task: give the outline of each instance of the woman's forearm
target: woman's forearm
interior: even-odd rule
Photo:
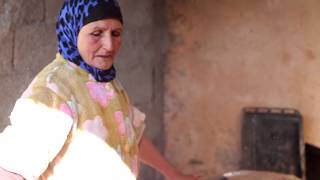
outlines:
[[[3,180],[23,180],[24,178],[17,174],[9,172],[5,170],[0,167],[0,179]]]
[[[166,178],[171,177],[175,174],[177,173],[177,171],[164,157],[159,151],[151,142],[151,141],[144,137],[141,139],[140,146],[140,161],[144,162],[143,163],[148,165],[152,167],[164,175]]]

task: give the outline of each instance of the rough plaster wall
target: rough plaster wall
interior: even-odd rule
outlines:
[[[165,71],[165,118],[166,144],[166,155],[173,163],[186,172],[201,172],[212,179],[217,179],[222,173],[237,169],[240,158],[241,109],[246,106],[292,107],[300,110],[304,117],[305,141],[320,146],[320,137],[317,133],[320,129],[319,113],[320,107],[320,22],[320,1],[316,0],[206,0],[177,0],[167,2],[171,46]]]
[[[0,97],[0,131],[9,123],[8,118],[15,101],[20,95],[40,69],[50,62],[55,57],[56,49],[55,22],[55,18],[64,0],[0,0],[0,85],[2,83]],[[164,18],[160,18],[154,13],[162,11],[163,6],[162,1],[158,1],[142,0],[138,1],[126,0],[119,0],[124,15],[125,27],[123,46],[117,59],[116,65],[119,77],[127,89],[133,103],[147,114],[147,127],[146,134],[160,147],[162,147],[163,141],[162,109],[163,105],[163,82],[162,78],[163,70],[164,48],[165,38],[163,38],[165,31],[165,27]],[[149,169],[144,168],[140,179],[155,179],[156,174]]]
[[[9,123],[8,118],[15,101],[26,87],[37,72],[52,60],[56,52],[55,48],[56,40],[54,31],[55,23],[55,16],[63,1],[35,0],[30,0],[26,1],[22,0],[0,0],[0,81],[1,85],[0,104],[1,102],[0,111],[0,129],[2,129]]]

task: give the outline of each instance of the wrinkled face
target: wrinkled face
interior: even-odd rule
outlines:
[[[80,54],[86,63],[92,66],[102,70],[107,70],[112,66],[115,56],[116,56],[121,45],[121,39],[123,27],[120,21],[113,19],[105,19],[103,20],[95,21],[87,24],[81,28],[78,36],[77,45]]]

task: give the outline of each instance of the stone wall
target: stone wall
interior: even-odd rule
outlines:
[[[39,70],[47,64],[53,59],[56,52],[55,19],[55,17],[61,5],[62,1],[58,1],[30,0],[26,1],[22,0],[0,0],[0,57],[0,82],[2,85],[0,98],[1,103],[0,110],[0,129],[3,129],[6,124],[8,124],[8,116],[16,100]]]
[[[320,1],[316,0],[184,0],[172,1],[168,0],[167,5],[170,36],[170,46],[165,72],[165,113],[166,155],[176,166],[188,173],[196,172],[204,173],[206,178],[217,179],[225,172],[238,169],[240,157],[241,116],[241,108],[248,106],[289,107],[298,109],[304,117],[305,142],[320,146],[320,138],[319,134],[320,126],[319,115],[320,103],[320,35],[320,10]]]

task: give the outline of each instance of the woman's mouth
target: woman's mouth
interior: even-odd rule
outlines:
[[[98,55],[95,57],[106,59],[114,57],[110,54],[108,55]]]

